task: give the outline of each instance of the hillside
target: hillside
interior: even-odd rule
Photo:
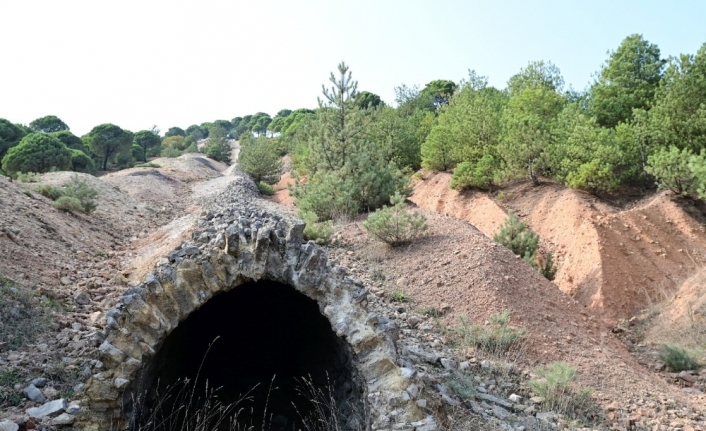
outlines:
[[[683,282],[706,262],[706,240],[703,214],[694,207],[688,207],[665,192],[631,203],[627,208],[610,204],[586,193],[575,191],[553,184],[544,184],[536,188],[524,183],[502,190],[502,198],[491,199],[487,193],[470,191],[461,193],[449,188],[450,174],[436,173],[415,183],[411,201],[421,207],[468,221],[492,239],[509,212],[514,210],[541,238],[540,245],[544,252],[552,252],[559,267],[555,282],[561,290],[601,316],[613,321],[622,318],[629,318],[641,310],[671,297]]]

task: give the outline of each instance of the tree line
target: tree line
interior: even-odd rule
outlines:
[[[242,153],[245,171],[264,168],[247,166],[248,151],[290,153],[295,176],[301,179],[292,189],[299,210],[325,220],[381,207],[394,193],[409,194],[409,175],[420,168],[451,172],[453,189],[492,189],[516,181],[527,181],[536,185],[545,179],[598,195],[636,189],[668,188],[683,196],[706,198],[706,43],[696,53],[663,58],[658,47],[637,34],[626,37],[601,67],[594,80],[583,92],[565,88],[560,69],[549,61],[532,62],[509,79],[505,88],[490,87],[488,78],[471,71],[459,84],[446,80],[431,81],[424,88],[401,86],[396,89],[396,107],[389,106],[372,93],[359,92],[348,66],[342,62],[330,77],[330,87],[323,86],[317,109],[304,113],[291,126],[262,134]]]

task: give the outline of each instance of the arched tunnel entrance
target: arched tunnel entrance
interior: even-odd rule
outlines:
[[[354,367],[354,355],[350,347],[333,332],[330,322],[320,312],[316,302],[289,286],[269,281],[259,281],[245,284],[214,297],[184,320],[164,341],[143,371],[133,392],[125,397],[126,413],[131,416],[131,430],[162,430],[177,429],[175,422],[182,423],[186,409],[190,415],[202,408],[212,410],[219,404],[223,407],[234,406],[239,428],[232,428],[226,419],[219,428],[207,427],[198,429],[247,429],[281,431],[307,429],[304,420],[333,420],[334,413],[342,429],[365,429],[362,417],[364,398],[363,385]],[[335,403],[335,412],[325,404]],[[183,387],[184,378],[191,382]],[[319,391],[318,397],[310,392]]]

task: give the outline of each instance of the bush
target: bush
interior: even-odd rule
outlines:
[[[690,164],[693,165],[692,158],[701,156],[696,156],[688,149],[680,150],[673,146],[668,149],[664,148],[649,156],[645,171],[654,176],[658,181],[659,188],[664,189],[668,189],[681,196],[697,196],[696,188],[698,185],[698,179],[695,175]]]
[[[95,171],[95,165],[92,159],[81,150],[71,149],[71,155],[72,170],[76,172],[91,173]]]
[[[370,235],[392,246],[396,246],[407,243],[412,239],[419,236],[427,229],[426,218],[418,212],[411,213],[406,210],[404,204],[404,198],[399,193],[395,193],[390,199],[392,207],[385,206],[369,215],[363,225]]]
[[[540,273],[546,278],[551,281],[554,280],[556,273],[558,269],[553,261],[553,257],[552,253],[548,253],[544,265],[538,267]]]
[[[171,158],[175,158],[180,156],[181,155],[181,151],[180,151],[176,148],[169,146],[164,146],[161,151],[161,157]]]
[[[354,199],[351,187],[334,172],[317,174],[311,181],[305,184],[300,184],[289,191],[297,198],[296,204],[299,209],[300,213],[311,212],[315,214],[320,221],[342,217],[346,218],[351,217],[358,213],[358,207]]]
[[[183,136],[170,136],[163,139],[161,144],[163,152],[165,148],[173,148],[182,151],[186,149],[189,145],[186,140]]]
[[[77,198],[68,196],[62,196],[55,201],[53,205],[56,209],[67,212],[72,213],[82,212],[83,210],[81,203]]]
[[[241,148],[238,157],[238,165],[241,170],[251,176],[257,182],[266,182],[273,185],[279,181],[283,166],[281,159],[275,146],[271,140],[264,137],[246,138],[241,141]]]
[[[63,190],[54,186],[47,184],[43,184],[36,187],[35,186],[34,191],[54,201],[58,199],[64,195]]]
[[[10,148],[2,160],[2,169],[9,174],[14,174],[18,172],[47,172],[53,169],[64,171],[71,170],[71,151],[60,141],[56,138],[47,134],[41,133],[33,133],[24,137],[17,146]]]
[[[140,160],[145,160],[145,156],[143,148],[140,145],[134,144],[131,147],[131,153],[132,157],[135,161]]]
[[[94,211],[97,207],[97,205],[93,199],[98,195],[98,191],[92,188],[85,179],[81,179],[78,175],[74,174],[69,182],[64,185],[64,196],[77,199],[81,207],[81,211],[88,214]]]
[[[701,364],[698,362],[696,353],[675,345],[668,344],[664,344],[659,357],[668,367],[673,372],[677,372],[687,370],[693,370],[699,368]]]
[[[548,410],[563,414],[574,416],[577,411],[581,411],[587,408],[589,404],[592,391],[590,388],[576,392],[573,388],[577,373],[577,369],[564,362],[556,361],[545,367],[539,367],[535,368],[534,372],[539,378],[528,381],[530,388],[538,395],[544,399],[543,406]]]
[[[495,182],[495,174],[499,168],[499,162],[491,155],[485,154],[478,162],[474,163],[466,161],[461,163],[454,169],[451,181],[450,188],[458,190],[462,190],[474,187],[485,189],[490,188]]]
[[[470,324],[462,318],[458,327],[457,331],[464,341],[470,345],[478,347],[491,354],[500,355],[506,352],[523,338],[526,332],[524,328],[517,329],[509,326],[511,315],[511,310],[506,310],[501,313],[492,313],[489,318],[490,326],[485,326]]]
[[[131,151],[127,151],[116,154],[115,161],[114,163],[117,167],[122,168],[131,168],[135,165],[136,161]]]
[[[33,172],[29,172],[25,173],[21,172],[17,172],[16,177],[17,181],[23,183],[30,183],[39,182],[41,179],[41,175],[37,173]]]
[[[161,168],[161,165],[151,162],[146,163],[137,164],[133,167],[140,168]]]
[[[187,153],[198,153],[200,152],[198,148],[198,146],[196,142],[192,142],[185,150],[184,152]]]
[[[513,253],[522,257],[533,265],[534,259],[538,246],[539,237],[533,232],[529,228],[524,222],[520,221],[513,212],[509,212],[508,216],[505,222],[501,227],[500,231],[493,237],[494,241],[510,249]]]
[[[275,190],[273,186],[264,182],[259,182],[257,185],[259,192],[264,195],[271,196],[275,194]]]
[[[313,241],[318,244],[325,244],[329,243],[334,232],[332,221],[318,222],[318,219],[315,213],[311,212],[300,212],[300,217],[307,223],[303,233],[304,239]]]

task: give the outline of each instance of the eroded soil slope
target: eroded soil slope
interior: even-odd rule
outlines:
[[[459,192],[449,189],[450,174],[436,173],[416,182],[412,201],[421,207],[469,221],[490,238],[496,233],[510,210],[514,211],[540,235],[542,249],[553,253],[559,268],[555,281],[561,289],[609,320],[630,317],[644,308],[664,300],[676,291],[679,285],[706,262],[706,238],[702,217],[697,209],[684,206],[665,191],[634,203],[627,209],[601,201],[591,195],[550,184],[534,187],[524,184],[506,189],[502,200],[492,199],[484,192]]]

